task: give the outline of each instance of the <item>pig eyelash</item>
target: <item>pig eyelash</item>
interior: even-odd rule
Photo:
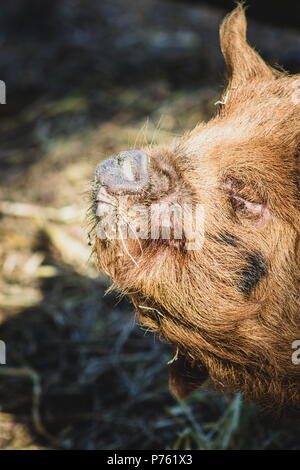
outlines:
[[[251,202],[251,201],[245,199],[239,195],[235,194],[230,196],[231,205],[233,209],[236,214],[238,213],[248,218],[254,219],[259,221],[259,224],[267,222],[270,218],[270,212],[266,205],[262,203]]]
[[[234,209],[237,210],[242,210],[249,213],[254,216],[257,215],[257,216],[261,216],[264,208],[264,205],[262,204],[249,201],[238,195],[231,195],[230,197],[231,203]]]
[[[257,218],[265,218],[270,214],[265,204],[261,202],[257,202],[246,198],[236,189],[241,188],[241,182],[240,182],[234,178],[232,179],[226,179],[223,185],[222,189],[229,195],[229,199],[232,207],[235,213],[239,212],[246,216]]]

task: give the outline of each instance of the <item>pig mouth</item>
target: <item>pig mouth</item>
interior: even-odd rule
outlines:
[[[161,218],[161,214],[156,214],[156,204],[152,205],[150,201],[142,203],[132,196],[125,197],[111,196],[102,185],[95,197],[93,205],[96,225],[96,234],[97,240],[102,241],[106,247],[115,245],[126,240],[130,245],[137,244],[144,249],[151,246],[156,245],[168,247],[172,247],[177,250],[184,251],[184,246],[186,242],[186,238],[184,232],[178,235],[177,222],[174,214],[166,215],[168,208],[167,204],[163,207],[166,211]]]
[[[119,245],[124,248],[124,242],[131,245],[135,244],[144,249],[156,246],[167,247],[171,247],[180,251],[184,251],[184,247],[187,240],[183,229],[180,233],[180,225],[181,221],[178,215],[180,207],[176,197],[169,197],[162,200],[156,197],[152,197],[144,193],[140,194],[111,194],[105,186],[97,181],[96,182],[92,196],[92,215],[96,231],[96,237],[102,247],[112,247]]]

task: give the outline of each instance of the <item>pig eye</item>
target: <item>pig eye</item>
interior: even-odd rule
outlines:
[[[228,196],[231,209],[236,216],[249,218],[254,219],[264,219],[269,216],[269,211],[266,206],[262,199],[261,195],[255,193],[252,187],[251,196],[247,194],[247,189],[244,183],[236,178],[230,177],[232,178],[226,178],[223,182],[222,187],[224,191]]]
[[[230,200],[232,207],[234,211],[238,211],[246,216],[255,217],[261,217],[263,214],[264,208],[264,204],[249,201],[238,195],[232,195],[231,197],[230,195]]]

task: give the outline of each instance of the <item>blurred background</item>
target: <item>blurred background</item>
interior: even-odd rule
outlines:
[[[0,449],[300,449],[299,430],[288,415],[272,415],[245,401],[241,396],[223,397],[208,389],[197,391],[186,403],[178,403],[169,393],[167,385],[167,363],[171,354],[168,346],[135,324],[131,306],[113,294],[105,294],[110,281],[97,272],[88,243],[88,225],[84,216],[89,205],[89,187],[96,165],[103,159],[123,149],[138,148],[147,143],[165,142],[213,115],[224,84],[224,67],[218,40],[218,28],[222,17],[235,6],[232,1],[113,0],[26,0],[2,1],[0,21],[0,79],[6,83],[6,104],[0,105],[0,265],[0,340],[5,341],[7,350],[6,365],[0,365]],[[249,0],[249,40],[271,64],[279,64],[291,72],[300,72],[299,5],[287,0],[278,8],[271,2],[256,2]],[[267,13],[264,6],[273,5]]]

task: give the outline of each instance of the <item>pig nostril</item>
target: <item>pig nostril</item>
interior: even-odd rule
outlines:
[[[133,194],[145,190],[149,186],[148,167],[148,158],[145,152],[138,150],[131,150],[122,152],[98,165],[96,172],[96,176],[99,181],[110,193],[117,194]]]

